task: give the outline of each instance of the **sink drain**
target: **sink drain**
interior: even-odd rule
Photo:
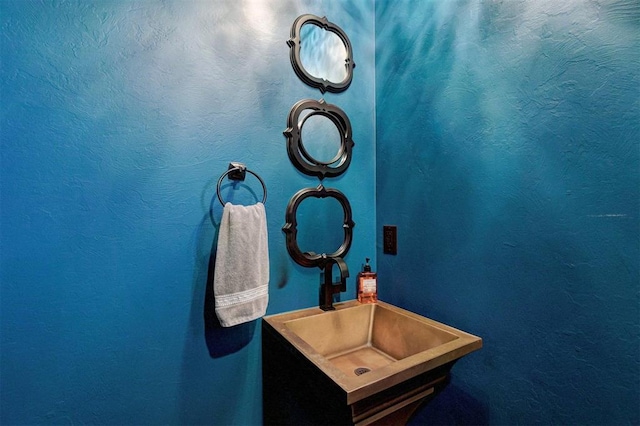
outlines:
[[[371,371],[369,368],[365,367],[359,367],[354,370],[354,372],[357,376],[358,374],[358,376]]]

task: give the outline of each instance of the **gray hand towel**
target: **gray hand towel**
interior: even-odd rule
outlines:
[[[266,215],[264,206],[261,202],[251,206],[233,205],[227,202],[224,207],[219,232],[213,284],[216,314],[223,327],[229,327],[256,319],[265,315],[268,302],[269,263]]]

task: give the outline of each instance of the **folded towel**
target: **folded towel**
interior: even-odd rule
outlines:
[[[265,315],[268,302],[269,263],[266,215],[264,206],[261,202],[251,206],[233,205],[227,202],[224,207],[219,232],[213,284],[216,314],[223,327],[229,327],[256,319]]]

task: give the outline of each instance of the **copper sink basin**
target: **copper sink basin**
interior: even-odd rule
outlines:
[[[325,312],[317,308],[312,308],[264,317],[265,321],[298,351],[345,391],[350,404],[446,364],[451,364],[468,353],[481,348],[483,339],[381,301],[376,304],[359,304],[356,300],[335,304],[336,310]]]

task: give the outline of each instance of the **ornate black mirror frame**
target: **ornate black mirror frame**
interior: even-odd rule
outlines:
[[[350,204],[348,200],[344,194],[338,190],[333,188],[326,188],[321,184],[314,188],[304,188],[298,191],[290,200],[287,207],[285,216],[286,222],[282,229],[286,235],[286,244],[288,252],[292,259],[301,266],[308,267],[318,267],[322,269],[333,260],[344,257],[349,250],[352,242],[354,223],[352,219],[352,212]],[[341,246],[333,253],[327,254],[325,253],[319,254],[312,252],[302,252],[299,247],[297,241],[297,221],[296,214],[300,203],[308,197],[324,198],[329,197],[333,197],[339,201],[344,211],[343,227],[344,233],[344,240]]]
[[[287,150],[290,160],[299,171],[307,175],[315,176],[321,179],[338,176],[345,172],[350,164],[354,143],[351,136],[352,132],[351,124],[346,114],[339,107],[327,103],[322,99],[318,101],[310,99],[305,99],[297,102],[291,109],[287,121],[288,128],[283,133],[287,138]],[[316,160],[308,154],[303,145],[301,134],[304,123],[310,116],[321,115],[332,121],[340,133],[341,145],[337,155],[329,163]],[[306,110],[313,110],[301,120],[300,116]]]
[[[322,93],[329,92],[338,93],[347,89],[351,83],[355,66],[351,43],[345,32],[338,26],[328,21],[326,17],[321,18],[315,15],[309,14],[305,14],[298,17],[294,22],[291,29],[290,38],[287,42],[290,48],[290,58],[292,66],[295,72],[302,81],[311,87],[318,88]],[[312,75],[306,70],[302,64],[300,51],[301,47],[301,38],[300,40],[301,29],[304,24],[312,24],[337,35],[343,42],[348,56],[345,58],[346,76],[344,80],[340,82],[332,82],[325,79],[316,77]]]

